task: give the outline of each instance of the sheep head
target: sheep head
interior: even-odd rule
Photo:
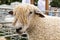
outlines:
[[[45,17],[37,7],[33,5],[29,4],[20,4],[22,5],[17,5],[19,6],[15,7],[13,11],[13,15],[15,16],[15,20],[13,24],[17,27],[16,31],[19,33],[23,33],[24,32],[29,28],[30,22],[32,20],[33,16],[37,15],[38,16],[42,18],[43,17]],[[18,21],[18,25],[17,23]],[[17,24],[17,25],[16,26],[16,24]]]

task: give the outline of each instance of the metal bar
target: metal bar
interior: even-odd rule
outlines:
[[[13,22],[9,22],[1,21],[0,24],[9,24]]]
[[[14,9],[6,8],[0,8],[1,9],[8,10],[12,10]]]
[[[60,11],[51,11],[48,10],[44,11],[41,12],[60,12]]]
[[[14,36],[18,36],[18,34],[12,34],[12,35],[0,36],[1,37],[9,37]]]

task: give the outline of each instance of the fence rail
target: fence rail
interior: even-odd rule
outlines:
[[[22,38],[28,39],[28,35],[26,32],[24,35],[26,34],[27,36],[27,37],[23,37],[20,35],[16,33],[16,29],[15,28],[10,26],[10,27],[4,25],[10,23],[11,23],[13,22],[8,22],[2,21],[4,22],[0,22],[0,24],[3,24],[1,25],[5,27],[1,27],[0,30],[0,37],[10,37],[10,40],[14,40],[12,39],[16,40],[20,40]],[[22,34],[22,35],[23,35],[24,34]]]

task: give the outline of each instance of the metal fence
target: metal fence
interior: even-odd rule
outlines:
[[[60,11],[56,11],[52,10],[51,11],[49,10],[45,10],[47,11],[42,11],[43,13],[48,12],[48,16],[55,16],[60,17]]]
[[[9,24],[13,22],[0,22],[0,37],[9,37],[9,40],[19,40],[23,39],[28,40],[29,39],[28,34],[27,32],[26,32],[21,35],[20,35],[16,33],[16,29],[14,27],[8,26],[5,24]],[[22,35],[23,35],[23,36],[22,37]],[[25,35],[26,35],[26,36],[25,37]]]
[[[15,31],[16,29],[12,27],[9,27],[4,24],[7,24],[8,22],[0,22],[1,26],[0,26],[0,37],[10,37],[10,40],[13,40],[14,39],[14,40],[19,40],[20,37],[19,37],[19,35],[16,33],[16,31]],[[10,22],[9,22],[10,23]]]

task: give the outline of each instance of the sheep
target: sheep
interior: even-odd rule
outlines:
[[[6,40],[5,37],[0,37],[0,40]]]
[[[44,13],[40,11],[40,9],[35,6],[31,4],[21,4],[17,6],[13,9],[13,15],[15,16],[15,20],[14,20],[13,24],[16,28],[16,32],[19,34],[21,34],[25,32],[26,30],[29,35],[29,40],[60,40],[60,17],[50,16],[46,16],[48,15],[42,14]],[[18,22],[18,26],[17,24]]]

